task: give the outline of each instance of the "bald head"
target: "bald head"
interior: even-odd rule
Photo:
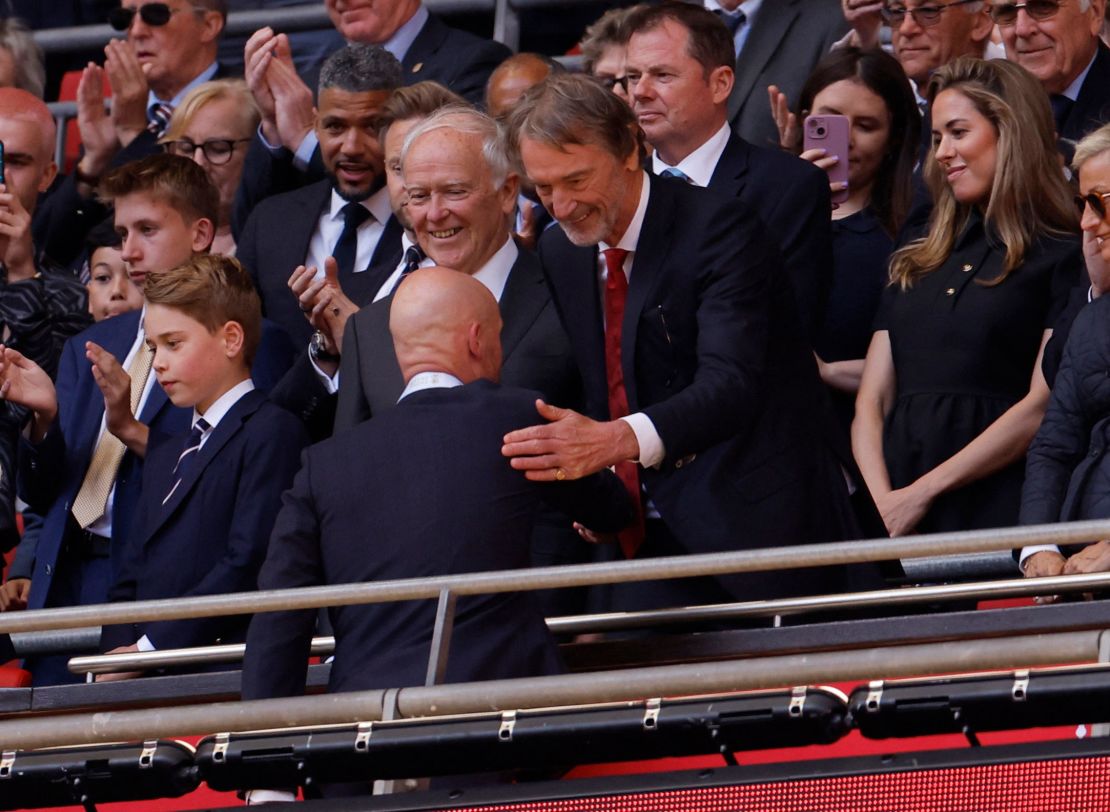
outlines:
[[[0,88],[0,119],[13,119],[32,123],[39,132],[43,148],[48,156],[52,153],[54,144],[56,128],[54,119],[45,103],[41,99],[22,89],[11,87]]]
[[[417,373],[431,371],[450,373],[465,383],[481,378],[497,381],[500,375],[501,357],[500,333],[501,320],[497,302],[487,288],[471,276],[443,267],[434,267],[418,270],[410,274],[397,289],[391,306],[389,323],[397,358],[404,380],[408,381]]]
[[[537,54],[527,52],[513,55],[500,64],[491,75],[486,87],[486,108],[491,117],[500,118],[511,110],[529,88],[542,82],[552,71],[552,61]]]

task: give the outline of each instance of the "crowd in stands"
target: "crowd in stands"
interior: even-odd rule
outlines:
[[[227,0],[123,0],[100,11],[121,35],[81,71],[76,93],[81,152],[69,168],[54,163],[55,122],[43,100],[43,60],[23,22],[0,19],[0,262],[0,548],[16,550],[0,595],[2,611],[558,564],[691,554],[1110,516],[1110,296],[1110,49],[1103,40],[1107,0],[674,0],[611,9],[582,33],[581,70],[450,27],[418,0],[324,0],[337,36],[326,60],[305,60],[294,39],[265,27],[245,40],[240,78],[219,60]],[[733,575],[460,601],[450,680],[557,672],[561,668],[542,616],[784,597],[881,587],[885,571],[861,565]],[[286,612],[247,620],[174,621],[104,628],[104,651],[140,651],[246,640],[245,698],[301,692],[315,616]],[[421,683],[434,608],[408,604],[337,608],[329,617],[337,638],[332,690]],[[1014,556],[1026,576],[1110,570],[1110,539],[1078,550],[1029,547]],[[76,681],[59,656],[27,662],[37,685]],[[815,145],[807,117],[843,125],[844,144]]]

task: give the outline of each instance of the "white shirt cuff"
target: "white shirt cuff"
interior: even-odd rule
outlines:
[[[156,648],[147,635],[143,635],[137,642],[136,644],[138,651],[143,652],[155,651]]]
[[[306,170],[311,162],[312,156],[318,145],[318,139],[315,131],[310,130],[295,151],[293,157],[293,163],[296,168],[302,172]]]
[[[267,140],[263,133],[262,127],[260,124],[257,130],[257,136],[261,142],[272,155],[279,155],[284,151],[284,147],[279,144],[275,145]]]
[[[254,805],[272,802],[292,802],[296,801],[296,794],[285,791],[264,789],[254,789],[246,792],[245,799],[247,805]]]
[[[338,368],[334,376],[330,376],[319,367],[309,350],[308,354],[310,363],[318,378],[324,386],[328,394],[336,394],[339,387],[339,371]]]
[[[639,447],[639,464],[645,468],[658,466],[666,456],[663,442],[649,417],[643,413],[636,413],[620,418],[620,419],[628,424],[636,437]]]
[[[1060,553],[1059,547],[1055,545],[1031,545],[1022,548],[1019,559],[1019,567],[1023,567],[1026,559],[1030,557],[1036,553],[1046,551]]]

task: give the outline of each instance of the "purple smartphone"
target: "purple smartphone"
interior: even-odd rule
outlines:
[[[832,203],[842,203],[848,200],[849,192],[848,187],[850,126],[849,119],[842,115],[810,115],[804,121],[804,150],[820,148],[826,150],[826,155],[839,157],[839,162],[827,170],[831,182],[844,182],[845,188],[841,191],[832,194]]]

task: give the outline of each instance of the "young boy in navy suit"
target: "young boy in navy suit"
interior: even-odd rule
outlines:
[[[144,282],[146,346],[153,353],[152,370],[174,406],[192,409],[191,432],[159,441],[152,436],[147,455],[137,515],[131,527],[119,574],[109,593],[110,602],[253,591],[282,494],[291,483],[308,438],[299,419],[269,402],[250,380],[251,363],[261,337],[261,308],[250,276],[235,259],[200,254],[171,271],[149,274]],[[234,616],[109,626],[102,631],[101,649],[113,652],[161,650],[244,640],[249,616]],[[136,676],[130,673],[101,676],[105,680]]]

